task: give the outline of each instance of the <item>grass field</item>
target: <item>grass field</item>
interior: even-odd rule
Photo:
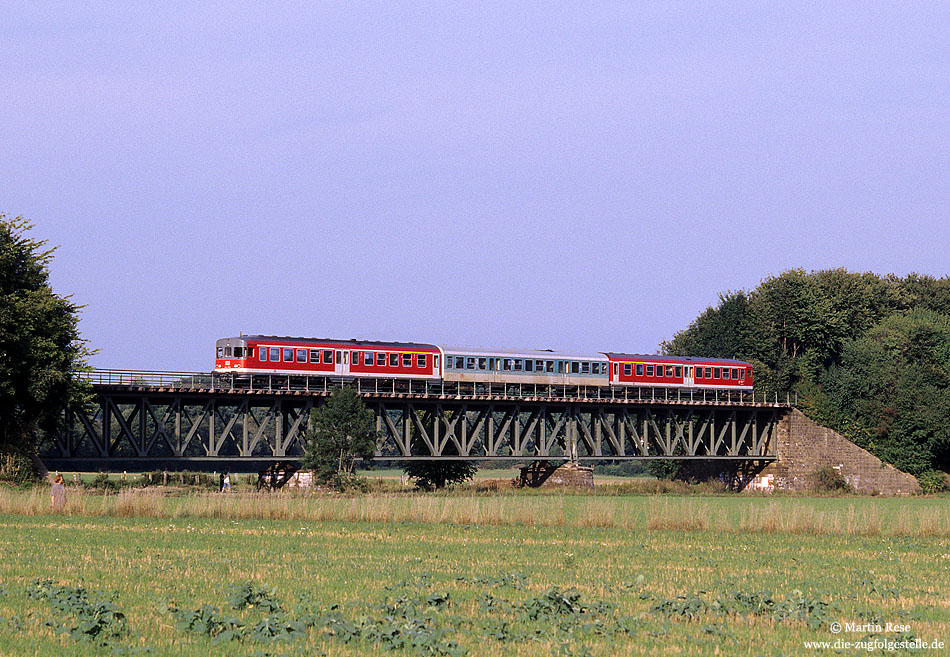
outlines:
[[[804,641],[950,640],[950,514],[946,498],[797,498],[551,495],[310,497],[201,495],[172,498],[133,492],[109,496],[71,496],[67,514],[48,515],[45,494],[3,492],[0,504],[0,655],[322,655],[395,654],[418,655],[779,655],[868,653],[866,647],[840,651],[806,649]]]

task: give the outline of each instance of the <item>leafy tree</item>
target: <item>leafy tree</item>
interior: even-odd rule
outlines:
[[[772,393],[796,392],[801,410],[820,423],[829,426],[886,461],[916,475],[950,465],[950,371],[950,279],[913,274],[903,278],[835,269],[807,273],[799,268],[765,279],[754,291],[723,294],[717,307],[707,309],[685,330],[663,345],[664,352],[695,356],[738,358],[753,363],[756,389]]]
[[[461,483],[472,479],[477,471],[477,466],[474,462],[457,460],[434,460],[412,461],[404,463],[403,469],[406,474],[416,479],[416,486],[424,490],[442,489],[447,485]]]
[[[371,460],[375,454],[378,434],[375,428],[374,412],[367,408],[357,393],[350,388],[341,388],[334,391],[323,405],[311,413],[310,426],[305,438],[305,453],[302,463],[304,468],[313,470],[315,479],[324,483],[336,484],[348,475],[352,475],[357,459]]]
[[[91,392],[87,384],[77,379],[77,373],[87,368],[86,359],[90,354],[78,332],[79,306],[53,292],[50,286],[48,268],[54,249],[46,247],[45,241],[31,239],[26,235],[33,227],[21,217],[11,218],[0,213],[0,453],[3,457],[7,476],[22,476],[26,462],[41,466],[36,458],[36,446],[43,436],[60,428],[66,410],[79,407],[89,401]]]

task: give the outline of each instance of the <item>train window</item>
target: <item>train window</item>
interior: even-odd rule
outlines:
[[[578,362],[574,361],[575,362],[571,362],[571,373],[575,373],[573,374],[579,373],[579,369],[580,365]]]
[[[644,365],[642,364],[637,364],[636,367],[636,375],[639,376],[643,376],[644,374]]]
[[[296,362],[301,363],[307,363],[307,349],[296,349]]]
[[[588,362],[585,362],[581,363],[581,373],[584,374],[589,374],[590,372],[590,363]]]
[[[673,366],[666,366],[665,369],[666,377],[672,377],[673,375]]]
[[[387,354],[382,352],[376,352],[376,366],[385,366],[387,359]]]
[[[646,368],[646,376],[650,377],[654,376],[654,366],[652,365],[647,365]]]
[[[218,347],[216,351],[216,357],[219,358],[223,358],[223,349],[224,348]]]
[[[740,369],[739,372],[739,378],[744,380],[745,376],[745,371],[744,369]]]
[[[675,377],[680,378],[683,374],[683,370],[682,366],[676,366],[675,369]]]
[[[294,350],[291,348],[283,348],[283,362],[293,362],[294,358]]]
[[[487,359],[483,357],[482,358],[478,358],[478,369],[481,370],[485,370],[487,366]]]
[[[402,367],[412,367],[412,354],[402,354]]]
[[[526,365],[527,363],[521,359],[514,359],[514,371],[522,371],[523,369],[523,365]]]
[[[227,357],[231,357],[232,355],[232,350],[230,346],[227,346],[224,351],[224,356]]]
[[[274,347],[270,347],[270,361],[276,362],[280,360],[280,348]]]
[[[723,378],[726,379],[730,379],[730,369],[725,367],[722,371]]]
[[[472,370],[476,369],[475,368],[476,359],[473,357],[466,357],[466,369]]]
[[[434,354],[433,359],[433,368],[437,370],[439,368],[439,364],[440,356]]]
[[[243,353],[244,351],[242,347],[235,347],[234,350],[234,357],[237,358],[244,358]]]
[[[564,373],[565,371],[565,365],[564,361],[557,361],[556,367],[558,373]]]
[[[704,368],[704,378],[712,378],[712,372],[711,368],[706,367],[708,368]]]
[[[333,364],[333,350],[323,350],[323,362],[326,364]],[[339,356],[339,352],[337,355]]]
[[[248,348],[247,347],[247,352],[246,357],[249,358],[253,358],[254,356],[255,349],[252,347]]]
[[[613,373],[614,377],[618,377],[619,375],[619,364],[614,362],[613,367]]]
[[[713,368],[713,378],[715,379],[719,379],[721,375],[721,369],[719,368]]]
[[[529,372],[533,372],[533,367],[534,361],[527,358],[524,362],[524,371]],[[521,362],[520,359],[516,361],[516,370],[521,368],[517,365]]]
[[[464,357],[458,356],[456,358],[455,356],[455,361],[454,368],[457,369],[464,369],[465,367],[464,361]]]
[[[265,347],[260,347],[259,350],[259,359],[262,363],[263,362],[267,361],[267,348]]]
[[[545,366],[546,372],[554,372],[554,361],[545,361],[546,368]]]
[[[427,355],[425,354],[418,354],[417,357],[417,368],[426,368]]]
[[[399,355],[396,353],[390,353],[388,358],[390,367],[398,367],[399,361]]]
[[[512,369],[512,359],[503,359],[502,364],[502,369],[505,371],[511,371]]]
[[[733,367],[732,372],[732,377],[735,381],[739,379],[739,369]]]
[[[312,363],[320,363],[320,351],[315,349],[311,349],[309,353],[310,361]]]
[[[630,376],[632,371],[631,364],[629,363],[624,363],[624,376]]]
[[[374,363],[374,356],[373,352],[364,352],[364,366],[372,366]]]

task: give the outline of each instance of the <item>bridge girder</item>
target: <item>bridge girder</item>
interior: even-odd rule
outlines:
[[[680,403],[604,400],[473,398],[365,393],[364,400],[375,413],[380,434],[377,457],[392,460],[445,459],[479,460],[506,459],[587,460],[616,459],[703,459],[774,460],[777,423],[787,408],[780,405]],[[213,390],[198,392],[102,387],[92,410],[67,417],[64,432],[48,437],[41,454],[52,466],[79,461],[126,465],[177,462],[183,467],[198,463],[297,459],[302,456],[310,411],[325,400],[326,393],[284,395]]]

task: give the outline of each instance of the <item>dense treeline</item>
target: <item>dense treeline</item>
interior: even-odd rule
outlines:
[[[934,469],[947,470],[950,463],[950,279],[912,274],[903,278],[835,269],[808,273],[795,269],[765,280],[754,291],[722,293],[718,306],[706,310],[687,328],[662,345],[664,353],[741,359],[754,363],[756,389],[797,393],[801,409],[813,419],[840,432],[854,442],[901,469],[919,475]]]

